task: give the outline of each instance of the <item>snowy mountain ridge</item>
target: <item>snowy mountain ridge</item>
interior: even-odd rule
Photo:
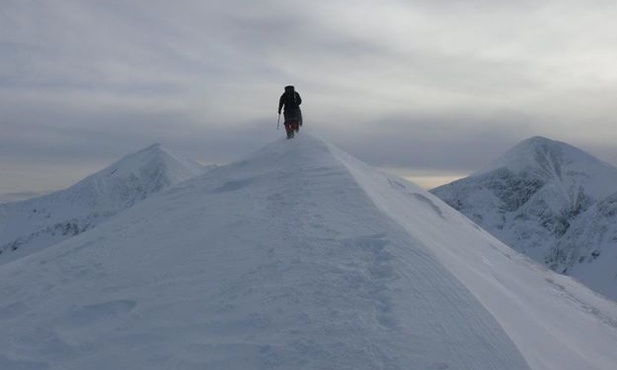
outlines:
[[[575,277],[599,292],[617,300],[617,244],[617,218],[612,210],[617,190],[617,169],[568,144],[539,137],[535,137],[521,142],[490,165],[468,177],[432,190],[439,197],[507,244],[555,270]]]
[[[78,234],[93,227],[120,211],[129,207],[153,194],[207,171],[208,169],[195,162],[174,155],[159,144],[154,144],[142,150],[126,156],[104,169],[83,179],[69,188],[39,197],[12,203],[0,204],[0,263],[26,255]]]
[[[258,369],[526,369],[614,369],[617,359],[617,306],[568,277],[553,273],[510,249],[431,194],[399,178],[383,174],[338,149],[305,133],[292,140],[280,140],[240,161],[189,180],[129,208],[98,227],[25,258],[0,266],[0,368],[29,369]]]

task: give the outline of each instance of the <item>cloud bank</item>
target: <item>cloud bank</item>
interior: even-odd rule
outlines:
[[[504,4],[485,0],[396,1],[341,0],[308,2],[268,0],[155,1],[5,0],[0,5],[0,172],[13,174],[1,177],[0,193],[64,186],[123,155],[159,141],[174,150],[208,163],[227,163],[281,136],[276,130],[276,104],[285,84],[295,83],[304,100],[303,109],[308,128],[373,165],[412,172],[463,173],[476,170],[515,143],[535,134],[569,142],[617,165],[614,98],[617,94],[617,48],[615,44],[617,5],[609,1],[524,1]]]

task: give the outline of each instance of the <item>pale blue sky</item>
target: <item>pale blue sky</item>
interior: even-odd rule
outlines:
[[[614,1],[577,1],[561,0],[502,2],[483,0],[355,1],[143,0],[2,0],[0,8],[0,193],[63,188],[127,154],[159,141],[173,151],[207,163],[229,163],[284,135],[276,130],[277,100],[286,84],[294,84],[304,99],[303,110],[308,129],[370,164],[406,175],[436,177],[441,181],[475,171],[524,138],[539,135],[567,142],[617,165],[616,101],[617,91],[617,6]]]

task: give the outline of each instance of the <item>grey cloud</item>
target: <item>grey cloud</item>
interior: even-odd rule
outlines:
[[[581,3],[552,0],[541,3],[530,1],[503,3],[485,0],[396,1],[339,0],[310,2],[231,0],[179,0],[39,1],[4,0],[0,5],[0,127],[0,153],[4,162],[20,163],[77,161],[100,164],[158,141],[202,160],[223,163],[233,160],[276,137],[276,103],[284,85],[294,83],[302,95],[305,118],[312,129],[370,163],[381,166],[470,171],[519,140],[538,134],[573,143],[584,143],[612,157],[610,146],[617,138],[613,129],[617,115],[613,100],[616,77],[612,66],[616,50],[609,41],[616,13],[605,0]]]
[[[207,162],[222,163],[235,159],[249,148],[255,148],[268,142],[275,127],[271,122],[268,126],[265,121],[256,121],[248,123],[237,122],[233,124],[212,125],[205,122],[196,121],[184,112],[171,109],[152,112],[136,110],[128,108],[94,112],[90,110],[81,111],[61,106],[50,106],[35,113],[45,116],[46,119],[28,120],[21,116],[22,111],[12,112],[8,109],[10,120],[3,124],[3,134],[0,138],[0,156],[3,161],[21,161],[25,163],[36,163],[52,161],[81,161],[95,163],[114,160],[121,153],[128,153],[156,142],[161,142],[180,149],[195,158],[199,158]]]
[[[439,171],[472,172],[496,158],[507,148],[534,134],[529,118],[514,113],[498,112],[490,116],[482,116],[476,113],[465,112],[461,111],[427,116],[390,116],[371,123],[372,127],[367,134],[347,130],[342,132],[336,127],[323,128],[333,140],[339,142],[342,147],[372,165],[385,167],[404,168],[427,171],[435,170]]]

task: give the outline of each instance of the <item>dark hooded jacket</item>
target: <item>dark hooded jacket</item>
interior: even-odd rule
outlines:
[[[302,122],[300,107],[302,100],[299,94],[295,91],[294,86],[285,86],[285,92],[281,96],[279,102],[279,106],[278,111],[279,115],[284,106],[284,114],[285,122],[296,120],[300,123]]]

